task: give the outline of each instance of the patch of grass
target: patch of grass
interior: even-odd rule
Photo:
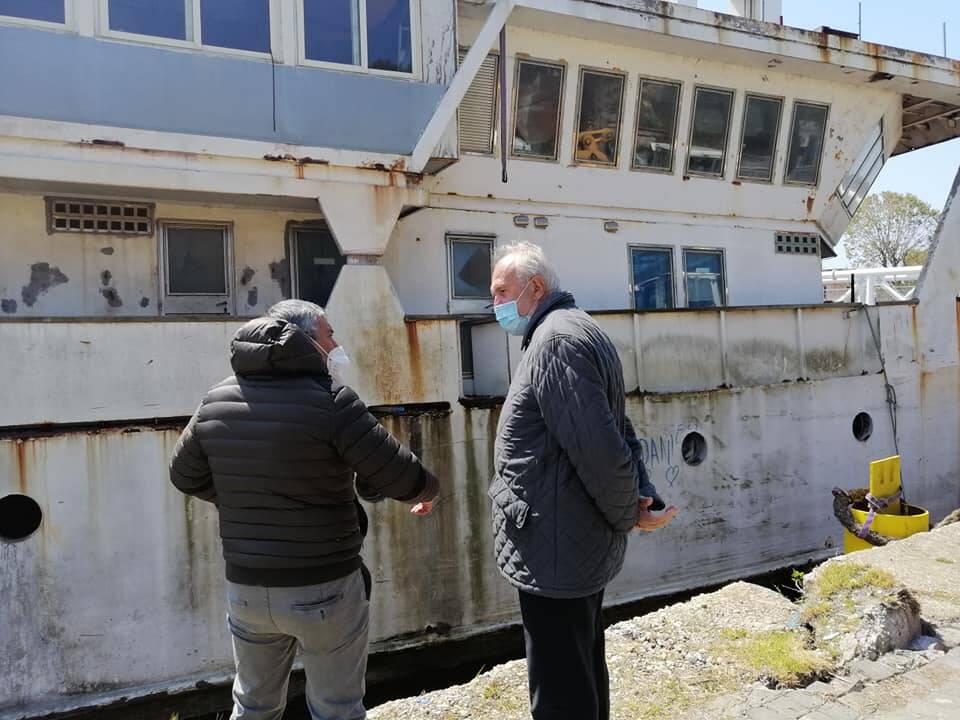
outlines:
[[[521,701],[514,695],[513,690],[507,683],[499,680],[492,680],[480,689],[480,695],[484,701],[483,710],[490,717],[500,717],[508,713],[516,712],[522,709]]]
[[[816,619],[829,614],[832,608],[831,604],[825,600],[820,601],[806,606],[801,613],[801,621],[804,623],[809,623]]]
[[[951,559],[942,557],[938,557],[934,559],[936,562],[944,564],[955,564],[955,561]]]
[[[638,688],[638,692],[627,697],[613,697],[611,717],[623,718],[631,720],[659,720],[684,717],[691,708],[705,705],[715,697],[733,691],[741,686],[742,682],[729,677],[708,674],[695,680],[687,680],[671,677],[642,688]]]
[[[747,631],[741,628],[721,628],[720,634],[724,639],[733,641],[745,638],[748,634]]]
[[[815,592],[821,598],[828,599],[846,591],[852,591],[870,587],[881,589],[890,589],[896,584],[895,578],[889,573],[861,563],[851,562],[833,562],[824,566],[819,570],[813,583]]]
[[[482,688],[481,695],[485,701],[496,700],[501,698],[507,690],[506,684],[497,680],[492,680]]]
[[[780,685],[793,686],[829,668],[828,663],[819,655],[807,648],[803,635],[787,631],[769,631],[749,638],[746,642],[728,648],[729,653],[735,661],[755,671],[758,675],[775,679]]]

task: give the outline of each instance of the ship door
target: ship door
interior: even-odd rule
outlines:
[[[291,275],[293,282],[293,297],[309,301],[322,306],[327,305],[341,268],[345,263],[345,259],[326,223],[321,223],[292,226],[289,235],[289,255],[291,262]]]

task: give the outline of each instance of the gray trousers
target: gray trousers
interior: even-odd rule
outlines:
[[[237,672],[233,688],[234,709],[230,720],[280,720],[285,709],[289,677],[296,654],[300,652],[306,678],[306,701],[313,720],[362,720],[367,716],[363,703],[368,646],[369,608],[361,573],[357,571],[345,577],[322,584],[291,588],[246,586],[228,582],[228,622],[232,637]]]

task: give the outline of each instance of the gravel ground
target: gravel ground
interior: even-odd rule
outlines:
[[[641,720],[690,716],[717,697],[757,680],[757,672],[731,659],[726,649],[739,639],[787,629],[796,619],[797,607],[777,592],[745,583],[735,583],[716,592],[695,597],[689,601],[611,626],[606,635],[613,717]],[[518,720],[529,717],[525,662],[520,660],[496,667],[464,685],[388,703],[369,711],[370,720],[438,719],[445,720],[481,719]]]

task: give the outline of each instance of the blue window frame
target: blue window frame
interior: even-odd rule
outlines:
[[[634,307],[641,310],[660,309],[669,309],[674,307],[674,288],[672,250],[668,248],[631,248],[632,280],[632,288]]]

